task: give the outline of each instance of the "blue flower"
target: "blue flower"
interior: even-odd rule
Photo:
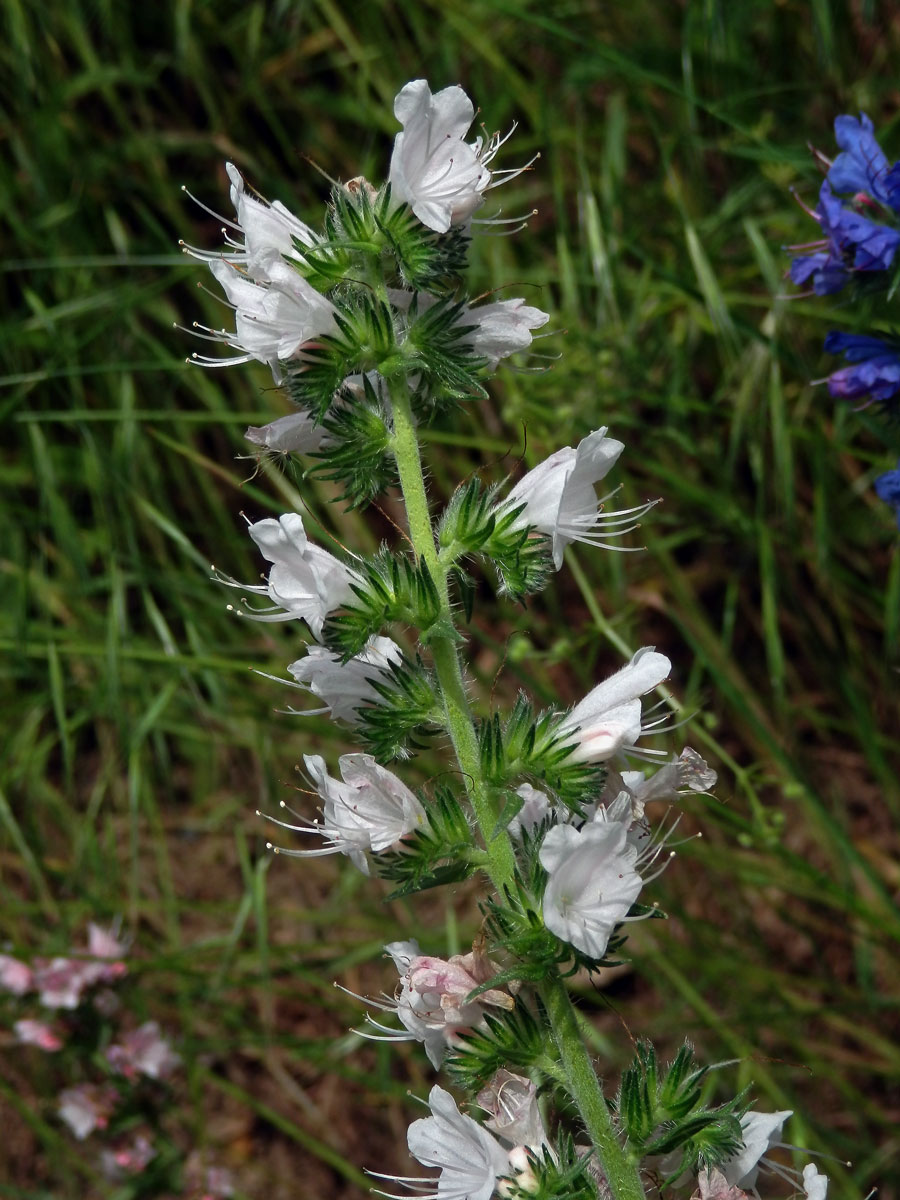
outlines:
[[[868,396],[873,401],[886,402],[900,392],[900,346],[875,337],[831,331],[827,336],[824,347],[827,353],[842,354],[850,365],[836,371],[827,378],[831,396],[849,400],[856,400]]]
[[[839,291],[849,279],[849,270],[866,271],[885,270],[889,268],[900,244],[900,232],[871,220],[844,206],[825,179],[822,184],[814,216],[819,222],[826,237],[821,242],[812,244],[813,253],[793,258],[789,273],[793,282],[802,285],[811,280],[815,294],[824,295]]]
[[[876,478],[874,482],[875,491],[883,501],[895,507],[898,515],[898,527],[900,527],[900,462],[898,467]]]
[[[841,151],[831,166],[827,176],[830,185],[836,192],[868,195],[896,212],[900,212],[900,162],[891,168],[874,135],[873,124],[867,115],[861,113],[859,120],[849,115],[838,116],[835,121],[835,137]]]

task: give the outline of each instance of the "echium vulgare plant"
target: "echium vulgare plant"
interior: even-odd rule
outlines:
[[[279,202],[259,199],[229,163],[234,219],[227,220],[224,250],[187,250],[208,263],[234,311],[234,328],[202,332],[235,354],[196,358],[211,365],[264,361],[297,410],[247,434],[260,450],[308,455],[311,473],[339,483],[346,503],[360,508],[399,484],[409,536],[369,557],[315,545],[297,512],[251,523],[249,533],[270,565],[267,583],[249,587],[221,575],[220,581],[268,599],[241,603],[243,613],[259,621],[304,621],[310,638],[304,654],[288,666],[292,686],[317,698],[317,708],[355,731],[362,749],[340,757],[335,775],[317,754],[303,758],[321,810],[287,825],[303,844],[283,851],[299,857],[341,853],[360,870],[392,881],[398,897],[479,875],[484,883],[481,933],[470,952],[443,960],[411,940],[385,946],[398,972],[395,992],[369,1001],[368,1035],[421,1042],[434,1070],[444,1070],[454,1091],[435,1083],[428,1100],[431,1113],[409,1126],[408,1150],[437,1177],[372,1175],[376,1192],[459,1200],[519,1197],[636,1200],[650,1194],[738,1200],[755,1189],[759,1171],[773,1170],[812,1200],[823,1200],[828,1181],[811,1163],[798,1174],[767,1160],[789,1113],[756,1113],[746,1092],[717,1105],[709,1102],[708,1073],[686,1043],[667,1065],[641,1040],[615,1094],[605,1094],[565,984],[576,971],[594,972],[618,959],[632,922],[659,915],[645,893],[670,856],[671,820],[651,829],[648,805],[709,790],[716,776],[691,748],[668,760],[637,745],[659,722],[641,704],[670,674],[669,658],[647,646],[569,710],[536,710],[523,694],[509,712],[475,715],[466,671],[464,626],[476,597],[469,564],[487,564],[501,602],[519,602],[545,588],[573,540],[606,549],[653,506],[608,511],[594,489],[615,467],[625,447],[602,428],[557,451],[511,486],[468,478],[436,515],[426,487],[418,429],[467,401],[487,399],[485,381],[504,358],[527,349],[549,315],[517,298],[472,303],[463,286],[469,243],[482,224],[521,225],[477,215],[489,191],[525,170],[494,168],[506,136],[467,137],[476,112],[458,85],[433,93],[423,79],[401,89],[393,107],[399,124],[386,183],[378,188],[362,177],[334,186],[323,228],[314,230]],[[387,765],[408,759],[433,739],[451,747],[456,763],[416,791]],[[658,764],[653,774],[627,767],[629,757]]]
[[[866,407],[877,404],[897,426],[900,385],[900,331],[887,310],[900,282],[900,162],[890,163],[876,139],[872,120],[863,112],[858,118],[846,114],[837,116],[833,125],[839,152],[833,160],[817,150],[815,155],[825,172],[815,209],[808,212],[821,226],[822,239],[789,249],[803,251],[791,260],[789,271],[791,281],[822,297],[850,289],[863,332],[829,331],[823,346],[829,354],[842,355],[846,364],[831,372],[826,380],[831,396]],[[873,483],[878,496],[896,509],[900,525],[900,462],[897,467],[878,476]]]

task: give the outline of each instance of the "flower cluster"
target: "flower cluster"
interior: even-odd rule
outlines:
[[[137,1180],[161,1153],[160,1141],[148,1123],[134,1128],[134,1112],[137,1105],[149,1121],[165,1095],[161,1085],[170,1080],[182,1061],[156,1021],[149,1020],[128,1029],[126,1011],[120,996],[112,989],[128,975],[128,946],[115,932],[90,923],[86,949],[48,959],[38,956],[29,961],[6,953],[0,955],[0,992],[13,999],[14,1013],[33,1000],[56,1015],[51,1021],[42,1016],[13,1017],[12,1028],[17,1042],[53,1055],[60,1074],[69,1079],[103,1075],[60,1088],[55,1106],[59,1119],[79,1142],[99,1134],[98,1164],[101,1174],[110,1181]],[[194,1200],[202,1194],[212,1200],[223,1200],[234,1192],[228,1173],[217,1167],[204,1168],[195,1155],[186,1161],[184,1200]],[[193,1179],[208,1185],[197,1189]]]
[[[595,972],[621,953],[632,923],[660,913],[645,894],[673,855],[671,804],[714,786],[716,774],[690,747],[673,757],[645,740],[664,733],[665,720],[649,700],[674,674],[669,655],[645,646],[571,707],[559,702],[540,712],[522,695],[509,713],[474,714],[462,651],[477,590],[472,565],[487,565],[500,597],[521,601],[545,587],[575,544],[613,550],[657,504],[656,499],[607,508],[615,492],[597,495],[626,450],[603,426],[551,454],[514,481],[485,482],[476,473],[454,491],[442,514],[433,518],[416,431],[466,399],[487,397],[483,381],[507,359],[530,348],[549,316],[521,298],[474,300],[462,290],[468,245],[482,221],[505,226],[498,216],[478,217],[488,192],[526,169],[495,170],[494,161],[509,135],[470,135],[476,108],[458,85],[434,93],[423,79],[402,87],[393,108],[400,125],[382,186],[358,178],[334,187],[321,229],[250,194],[237,168],[227,165],[235,214],[221,251],[188,250],[208,263],[235,314],[233,329],[201,331],[237,357],[196,359],[208,365],[258,360],[283,384],[296,409],[246,433],[261,455],[300,453],[357,508],[398,484],[407,509],[408,535],[368,556],[314,544],[299,513],[251,522],[248,532],[269,565],[266,581],[249,586],[216,572],[219,582],[265,599],[263,608],[242,598],[239,614],[258,622],[303,622],[307,651],[288,666],[289,685],[316,696],[322,712],[351,727],[364,750],[339,756],[337,776],[319,753],[302,756],[316,809],[273,821],[305,844],[276,850],[299,858],[343,854],[361,871],[392,881],[396,898],[480,875],[488,887],[480,935],[469,952],[441,957],[404,938],[384,947],[397,972],[394,990],[369,1000],[363,1038],[421,1043],[430,1063],[468,1093],[472,1116],[439,1084],[429,1092],[430,1115],[411,1123],[409,1153],[437,1176],[376,1174],[386,1185],[436,1200],[542,1198],[641,1200],[644,1168],[666,1174],[661,1193],[742,1200],[787,1116],[751,1114],[743,1094],[711,1107],[689,1045],[664,1069],[647,1043],[640,1043],[616,1099],[603,1097],[563,982],[579,968]],[[819,200],[825,243],[795,263],[794,278],[824,292],[853,275],[890,267],[900,234],[839,197],[864,176],[873,207],[894,215],[900,184],[873,160],[865,122],[839,130],[843,151]],[[455,763],[414,792],[388,765],[409,758],[430,741],[455,753]],[[165,1061],[137,1033],[107,1050],[109,1064],[126,1072],[163,1072]],[[808,1167],[802,1179],[810,1200],[823,1200],[824,1179]]]
[[[843,114],[835,119],[835,137],[841,151],[829,166],[813,216],[818,221],[825,236],[822,242],[794,248],[806,251],[793,259],[789,269],[791,281],[801,286],[810,285],[816,295],[827,295],[842,290],[853,279],[865,283],[868,296],[895,291],[896,256],[900,241],[900,161],[890,165],[875,137],[873,123],[865,113],[858,118]],[[865,407],[871,404],[890,406],[900,392],[900,335],[893,331],[879,331],[876,335],[830,331],[823,346],[827,354],[842,355],[847,363],[826,377],[830,395]],[[900,525],[900,492],[896,470],[875,480],[876,494],[896,508]]]

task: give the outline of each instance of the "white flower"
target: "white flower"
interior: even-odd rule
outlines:
[[[643,881],[635,868],[638,858],[638,849],[628,842],[626,827],[618,822],[589,823],[579,830],[566,824],[553,826],[544,839],[539,854],[541,864],[549,874],[543,900],[543,917],[546,927],[558,937],[598,960],[602,959],[615,926],[624,920],[640,892]]]
[[[324,702],[324,707],[310,711],[309,715],[328,713],[335,719],[355,724],[359,721],[359,709],[367,705],[380,703],[380,696],[371,681],[383,682],[389,679],[390,664],[401,662],[402,654],[399,646],[388,637],[374,637],[369,639],[363,652],[342,664],[339,655],[321,646],[311,645],[305,657],[289,665],[288,670],[300,687],[310,691]]]
[[[230,183],[230,197],[236,213],[236,221],[228,220],[196,201],[200,206],[223,223],[227,249],[219,251],[209,251],[182,244],[184,251],[191,256],[210,263],[223,260],[241,267],[251,278],[264,280],[268,277],[266,265],[273,255],[302,258],[302,247],[314,247],[319,240],[314,232],[279,201],[270,203],[247,193],[244,181],[238,169],[230,161],[225,167]],[[234,235],[243,235],[243,241],[238,240]]]
[[[308,412],[298,411],[276,419],[262,427],[248,427],[244,436],[250,442],[274,453],[311,453],[317,451],[327,441],[328,435],[324,427],[316,422]]]
[[[817,1170],[814,1164],[810,1163],[803,1168],[802,1176],[803,1186],[808,1200],[825,1200],[829,1179]]]
[[[536,1085],[529,1079],[501,1069],[492,1078],[489,1085],[477,1094],[477,1103],[491,1116],[484,1125],[513,1146],[524,1146],[536,1151],[549,1144],[537,1100]]]
[[[475,116],[474,105],[461,87],[452,85],[433,95],[426,81],[420,79],[406,84],[395,98],[394,113],[404,130],[396,136],[390,167],[389,178],[394,200],[407,203],[421,223],[439,233],[446,233],[451,226],[465,223],[482,203],[485,191],[519,174],[522,169],[501,172],[502,179],[492,175],[487,166],[506,139],[494,134],[485,144],[480,136],[468,145],[464,140]]]
[[[223,259],[210,262],[210,269],[226,293],[229,303],[235,310],[236,329],[233,335],[225,330],[207,330],[208,336],[239,351],[238,358],[222,359],[193,355],[195,361],[208,366],[236,364],[254,359],[270,366],[277,384],[283,380],[282,364],[293,358],[306,346],[321,336],[335,331],[334,306],[274,251],[256,265],[256,283],[231,263]]]
[[[374,1176],[399,1183],[423,1200],[490,1200],[500,1177],[509,1171],[509,1157],[497,1141],[484,1127],[460,1112],[452,1096],[438,1085],[431,1089],[429,1100],[432,1116],[414,1121],[408,1131],[409,1152],[423,1165],[440,1169],[440,1176],[434,1181],[409,1177],[390,1176],[372,1172]],[[427,1190],[430,1183],[436,1183],[434,1190]]]
[[[760,1167],[765,1161],[764,1156],[768,1150],[778,1145],[784,1123],[792,1114],[791,1109],[774,1113],[746,1112],[741,1120],[743,1147],[735,1156],[721,1164],[721,1170],[729,1184],[748,1190],[754,1187]]]
[[[33,972],[28,965],[6,954],[0,954],[0,989],[20,997],[33,988]]]
[[[556,731],[564,737],[578,741],[567,762],[592,763],[606,761],[621,749],[633,746],[642,732],[640,697],[655,688],[667,678],[671,669],[670,659],[651,648],[643,648],[635,653],[630,663],[596,687],[568,713]]]
[[[275,607],[263,610],[247,609],[238,610],[240,615],[266,622],[300,619],[305,620],[315,638],[320,639],[325,618],[352,598],[352,584],[360,581],[358,575],[328,552],[308,540],[300,514],[288,513],[278,519],[266,518],[249,526],[248,531],[266,559],[273,564],[266,585],[247,585],[217,573],[216,578],[227,585],[258,594],[268,595]]]
[[[243,264],[251,278],[267,278],[266,264],[273,252],[286,257],[297,257],[302,253],[297,246],[313,247],[318,240],[314,232],[279,201],[268,203],[247,193],[243,178],[234,164],[226,163],[226,170],[230,183],[230,196],[237,215],[237,225],[244,236],[244,244],[240,245],[229,238],[229,249],[224,256],[230,261]]]
[[[180,1058],[172,1049],[167,1039],[162,1036],[157,1022],[149,1021],[123,1036],[120,1042],[111,1044],[106,1048],[105,1055],[113,1070],[132,1080],[139,1074],[155,1079],[166,1079],[180,1063]]]
[[[465,309],[459,319],[462,324],[475,324],[476,328],[468,336],[468,340],[476,354],[487,359],[489,370],[495,370],[501,359],[528,348],[532,342],[531,331],[542,327],[549,319],[549,315],[541,310],[527,305],[523,299],[516,298]]]
[[[305,754],[304,762],[318,794],[323,801],[322,819],[297,825],[275,820],[278,825],[295,832],[316,834],[326,840],[323,847],[311,850],[278,850],[293,857],[315,857],[335,853],[345,853],[363,873],[369,874],[369,867],[365,855],[368,850],[379,853],[393,846],[425,821],[425,813],[416,796],[392,773],[378,764],[372,756],[365,754],[350,754],[339,757],[339,767],[343,782],[329,776],[323,757]]]
[[[48,1022],[28,1018],[14,1021],[13,1030],[17,1041],[22,1044],[35,1046],[47,1052],[55,1052],[61,1049],[63,1045],[63,1041],[54,1028]]]
[[[526,782],[517,787],[515,791],[523,800],[522,807],[509,823],[506,830],[513,838],[521,838],[523,831],[530,831],[552,812],[549,796]]]
[[[696,751],[686,746],[679,756],[673,758],[647,779],[643,771],[625,771],[620,773],[609,767],[604,787],[603,802],[608,810],[625,796],[630,806],[632,820],[642,821],[646,804],[656,801],[673,801],[684,793],[705,793],[715,786],[717,774]]]
[[[621,536],[637,527],[635,521],[652,507],[654,502],[606,514],[601,512],[605,497],[598,502],[594,487],[615,464],[624,447],[623,443],[608,437],[605,426],[582,439],[577,448],[565,447],[557,451],[522,478],[500,505],[501,513],[525,505],[513,522],[512,528],[521,529],[531,527],[551,537],[554,564],[557,570],[561,569],[565,548],[571,541],[578,541],[605,548],[611,548],[604,538]]]
[[[119,1095],[116,1089],[110,1085],[83,1084],[64,1089],[58,1096],[58,1112],[60,1117],[68,1126],[77,1139],[82,1140],[95,1130],[105,1128],[119,1100]]]

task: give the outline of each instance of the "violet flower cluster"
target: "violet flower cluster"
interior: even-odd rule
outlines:
[[[565,981],[578,970],[593,972],[618,960],[633,923],[660,915],[651,887],[674,853],[672,804],[707,793],[717,777],[694,749],[669,754],[653,740],[668,731],[656,696],[674,673],[668,655],[645,646],[575,703],[539,710],[523,695],[509,712],[475,711],[463,652],[478,570],[493,584],[500,604],[524,600],[545,588],[576,543],[593,550],[634,549],[624,541],[657,502],[653,497],[611,508],[626,447],[602,425],[513,478],[485,482],[477,472],[459,486],[440,511],[426,488],[419,433],[431,420],[489,396],[484,383],[502,362],[531,350],[549,315],[520,297],[475,302],[462,290],[469,244],[481,229],[517,232],[525,219],[484,210],[490,195],[533,163],[502,170],[494,164],[510,135],[470,134],[476,107],[458,85],[435,92],[418,79],[401,88],[393,107],[399,126],[382,186],[358,177],[334,187],[321,229],[252,193],[233,164],[226,167],[234,210],[221,250],[185,249],[209,265],[234,315],[223,328],[197,327],[219,352],[192,360],[207,367],[258,361],[285,390],[294,408],[246,434],[260,455],[304,454],[308,473],[337,484],[347,504],[362,508],[383,492],[400,490],[409,533],[369,557],[324,540],[310,516],[294,513],[251,521],[248,532],[268,565],[265,582],[246,584],[215,570],[215,579],[242,595],[232,610],[251,622],[286,622],[302,647],[281,682],[314,700],[289,712],[327,714],[348,728],[361,746],[332,765],[324,754],[303,754],[310,804],[270,820],[283,831],[275,852],[299,858],[344,855],[357,870],[392,881],[394,898],[479,876],[484,886],[482,932],[469,951],[446,958],[408,938],[384,946],[395,972],[389,990],[368,999],[363,1038],[420,1043],[433,1070],[445,1071],[456,1092],[434,1084],[425,1115],[408,1127],[408,1152],[432,1175],[372,1173],[378,1194],[464,1200],[519,1197],[640,1200],[646,1195],[743,1198],[775,1152],[776,1172],[812,1200],[824,1200],[827,1180],[811,1165],[793,1176],[777,1153],[786,1113],[756,1113],[743,1091],[713,1105],[702,1086],[707,1074],[687,1043],[667,1067],[642,1040],[615,1093],[606,1094],[580,1030]],[[804,278],[887,260],[891,244],[832,212],[828,246]],[[415,788],[392,769],[430,745],[453,750],[447,769]]]
[[[845,114],[835,119],[835,136],[840,152],[828,168],[815,210],[810,213],[819,224],[824,235],[823,240],[792,249],[805,251],[793,258],[789,270],[791,280],[821,296],[832,294],[854,281],[863,295],[873,298],[893,295],[900,260],[895,261],[900,241],[900,161],[890,164],[876,139],[872,120],[864,113],[858,119]],[[859,407],[877,404],[891,410],[900,389],[900,335],[893,329],[876,334],[829,331],[823,346],[828,354],[843,355],[846,363],[826,377],[831,396],[853,402]],[[900,463],[897,468],[878,477],[874,484],[877,495],[896,509],[900,526]]]

